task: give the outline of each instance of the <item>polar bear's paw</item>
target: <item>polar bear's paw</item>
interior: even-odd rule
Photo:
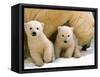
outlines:
[[[37,66],[39,66],[39,67],[44,65],[45,64],[41,61],[40,61],[33,63]]]

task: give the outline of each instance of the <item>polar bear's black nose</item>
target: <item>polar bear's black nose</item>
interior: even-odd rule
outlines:
[[[32,32],[32,36],[36,36],[36,32]]]
[[[65,43],[67,43],[66,39],[64,42]]]

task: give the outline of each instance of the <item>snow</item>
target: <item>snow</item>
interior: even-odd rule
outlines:
[[[28,59],[24,60],[24,69],[34,69],[38,68],[36,69],[41,68],[47,68],[60,67],[66,67],[77,66],[81,66],[94,65],[94,56],[95,58],[94,53],[94,41],[92,40],[90,48],[87,49],[87,51],[81,51],[81,57],[79,58],[60,58],[56,59],[53,63],[45,63],[43,66],[39,67],[34,65],[34,63],[33,63],[31,58],[26,58]]]

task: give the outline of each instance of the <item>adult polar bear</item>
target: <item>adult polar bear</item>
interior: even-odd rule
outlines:
[[[94,19],[92,13],[93,12],[75,11],[59,10],[41,9],[25,8],[24,11],[24,22],[27,22],[31,20],[37,20],[44,23],[45,24],[44,27],[44,31],[45,35],[49,38],[51,38],[52,34],[56,32],[57,30],[57,28],[58,26],[66,24],[72,26],[70,27],[74,27],[75,34],[78,39],[78,43],[82,46],[87,46],[89,45],[94,33]],[[27,48],[27,45],[25,45],[25,48]],[[27,38],[25,41],[26,43]]]

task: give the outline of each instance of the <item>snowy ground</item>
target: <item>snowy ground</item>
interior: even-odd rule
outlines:
[[[94,41],[92,41],[91,44],[90,48],[87,49],[87,51],[82,51],[81,53],[81,57],[79,58],[68,58],[70,59],[64,58],[60,58],[56,60],[52,63],[48,63],[43,65],[42,67],[38,67],[33,64],[31,58],[26,59],[24,62],[24,69],[32,69],[36,68],[34,69],[39,68],[46,68],[59,67],[63,67],[76,66],[83,66],[87,65],[85,66],[90,65],[94,65]]]

